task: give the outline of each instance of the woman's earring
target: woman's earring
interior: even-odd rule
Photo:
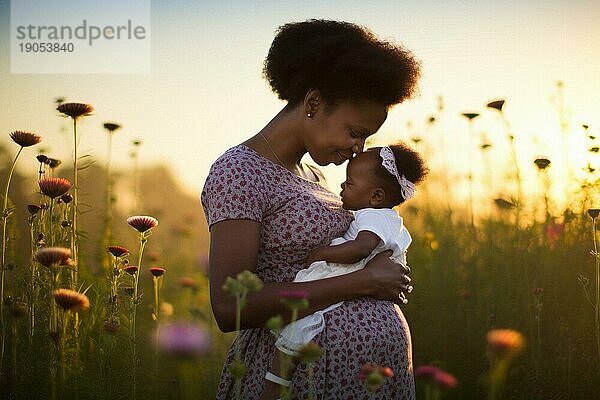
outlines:
[[[313,118],[313,114],[309,112],[307,114],[308,119],[309,118]]]

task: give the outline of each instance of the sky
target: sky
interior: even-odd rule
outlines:
[[[261,67],[277,27],[287,22],[316,18],[345,20],[365,25],[379,36],[402,43],[421,60],[423,72],[417,97],[393,108],[377,136],[384,139],[420,137],[424,140],[417,145],[429,157],[433,175],[443,170],[460,181],[468,169],[465,153],[476,154],[482,140],[493,144],[487,167],[492,169],[509,156],[506,133],[496,111],[484,107],[489,100],[506,99],[504,112],[516,139],[519,161],[528,166],[539,156],[566,161],[552,172],[565,179],[566,162],[576,171],[588,156],[581,124],[589,124],[589,131],[600,136],[600,2],[596,1],[371,1],[162,1],[150,2],[150,60],[148,73],[113,73],[25,74],[10,73],[10,1],[0,0],[0,131],[7,134],[0,142],[9,144],[8,133],[15,130],[30,130],[43,136],[43,150],[54,157],[69,160],[71,156],[71,138],[67,121],[55,111],[54,98],[92,104],[96,111],[81,122],[79,153],[89,154],[100,163],[106,162],[107,142],[101,123],[114,120],[124,127],[113,136],[113,164],[126,172],[132,168],[130,155],[134,138],[143,141],[139,155],[141,165],[166,164],[188,192],[198,195],[211,164],[223,151],[257,133],[283,106],[262,78]],[[337,187],[343,176],[344,167],[329,167],[325,169],[333,187]],[[482,115],[473,121],[471,132],[462,112],[477,112]],[[561,134],[558,111],[561,106],[568,125]],[[20,169],[35,168],[31,157],[18,165]],[[475,169],[484,175],[484,159],[476,158]],[[434,126],[425,122],[432,114],[437,117]],[[564,82],[560,94],[557,88],[557,81]],[[440,96],[444,106],[440,112]]]

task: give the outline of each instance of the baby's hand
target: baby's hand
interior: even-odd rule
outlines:
[[[306,267],[310,266],[313,262],[319,261],[325,259],[323,250],[327,248],[327,246],[321,246],[323,247],[318,247],[310,251],[304,263]]]

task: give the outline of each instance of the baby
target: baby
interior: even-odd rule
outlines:
[[[424,179],[428,171],[423,160],[419,154],[402,143],[379,148],[372,148],[357,155],[348,163],[345,182],[341,185],[342,189],[341,196],[344,209],[354,211],[354,219],[343,237],[333,239],[330,245],[316,248],[309,253],[306,263],[309,267],[298,272],[294,281],[309,281],[346,274],[361,269],[377,254],[386,250],[392,250],[391,260],[406,265],[406,251],[412,239],[401,218],[393,208],[415,195],[415,185]],[[341,305],[341,301],[285,326],[277,336],[276,346],[281,351],[292,356],[296,355],[299,348],[308,343],[325,328],[324,314]],[[280,361],[278,354],[270,370],[266,375],[266,387],[261,399],[276,399],[277,385],[289,386],[290,381],[277,376],[278,365]]]

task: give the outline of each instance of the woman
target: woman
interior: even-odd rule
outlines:
[[[239,344],[247,371],[242,384],[242,399],[259,399],[265,384],[265,375],[274,355],[274,338],[264,325],[274,315],[289,315],[289,311],[279,301],[279,293],[286,290],[305,291],[311,306],[300,315],[305,315],[341,301],[343,305],[327,315],[325,330],[314,339],[324,353],[315,364],[313,389],[318,399],[359,399],[365,397],[365,388],[355,377],[364,363],[369,362],[391,367],[395,373],[376,394],[381,399],[414,399],[410,335],[406,321],[397,305],[409,286],[408,269],[389,260],[389,254],[383,253],[372,260],[365,269],[343,276],[308,282],[291,282],[311,249],[325,245],[346,231],[353,215],[342,208],[339,196],[329,191],[319,170],[300,161],[307,152],[318,165],[341,164],[363,150],[365,140],[377,131],[386,119],[388,108],[403,101],[412,94],[419,75],[419,65],[410,52],[397,45],[380,40],[364,28],[347,22],[309,20],[280,27],[265,62],[264,73],[273,90],[287,104],[259,133],[224,153],[212,166],[202,193],[202,202],[211,233],[210,256],[211,300],[214,314],[221,331],[233,331],[235,324],[235,305],[222,289],[225,279],[244,270],[254,271],[265,283],[262,291],[249,295],[242,316]],[[292,388],[295,398],[306,399],[308,381],[305,366],[300,364],[293,375]],[[225,368],[218,389],[217,399],[232,398],[233,380]],[[231,363],[233,354],[231,350],[225,364]]]

